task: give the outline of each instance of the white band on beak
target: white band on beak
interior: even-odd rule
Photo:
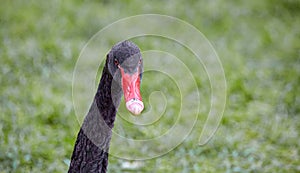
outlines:
[[[142,111],[144,109],[144,105],[143,102],[137,99],[132,99],[126,102],[126,107],[128,110],[129,111],[133,114],[135,115],[139,115]]]

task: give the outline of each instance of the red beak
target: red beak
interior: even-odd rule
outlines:
[[[137,115],[141,113],[144,108],[144,103],[143,105],[142,99],[140,93],[140,77],[139,70],[136,71],[138,72],[131,74],[125,73],[123,69],[121,68],[120,67],[122,78],[122,86],[125,100],[126,104],[126,108],[134,115]]]

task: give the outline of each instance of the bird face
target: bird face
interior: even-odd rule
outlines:
[[[109,69],[118,83],[120,83],[123,91],[124,97],[126,103],[126,107],[133,115],[137,115],[141,113],[144,107],[140,93],[140,84],[142,76],[143,67],[141,54],[139,48],[133,43],[128,41],[124,41],[114,46],[108,55]]]

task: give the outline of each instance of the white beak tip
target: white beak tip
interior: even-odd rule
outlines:
[[[126,102],[126,107],[128,110],[129,111],[134,115],[138,115],[143,111],[144,107],[143,102],[139,100],[135,99],[132,99]]]

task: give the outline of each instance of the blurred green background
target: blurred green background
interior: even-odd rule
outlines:
[[[110,157],[109,172],[300,172],[299,136],[300,126],[300,21],[300,4],[299,0],[208,1],[160,0],[144,1],[96,1],[88,0],[42,1],[2,0],[0,8],[0,113],[0,172],[66,172],[77,133],[80,127],[74,112],[72,100],[72,77],[75,64],[81,50],[88,40],[103,27],[119,19],[137,14],[154,13],[174,16],[196,26],[208,39],[216,50],[223,65],[227,81],[227,104],[221,124],[213,139],[205,146],[197,146],[198,136],[208,110],[203,110],[191,136],[175,149],[159,158],[143,161],[131,161]],[[210,99],[207,79],[200,79],[197,82],[204,106],[209,105]],[[148,74],[151,81],[144,77],[142,86],[162,86],[161,81]],[[151,43],[143,44],[142,39],[137,41],[142,50],[147,47],[151,47]],[[176,101],[167,111],[177,113]],[[161,121],[160,127],[169,127],[168,121]],[[120,118],[118,116],[115,129],[118,130]],[[169,91],[172,95],[172,82],[169,82]],[[137,149],[131,152],[144,152]]]

